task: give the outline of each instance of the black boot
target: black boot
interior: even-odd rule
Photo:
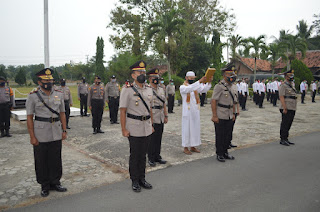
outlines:
[[[0,137],[5,137],[5,134],[3,128],[1,131],[1,136]]]
[[[13,136],[9,133],[9,129],[5,130],[6,133],[5,134],[6,137],[11,137]]]
[[[105,133],[99,128],[101,127],[97,128],[97,133]]]
[[[97,128],[93,128],[93,134],[97,134]]]

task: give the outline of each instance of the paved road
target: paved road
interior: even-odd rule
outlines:
[[[248,211],[320,211],[320,131],[291,139],[297,145],[288,147],[282,146],[277,142],[260,145],[245,149],[236,150],[233,154],[237,160],[219,164],[213,157],[192,162],[149,173],[146,179],[153,184],[154,189],[150,191],[144,190],[140,194],[133,193],[130,189],[130,180],[101,187],[77,194],[44,202],[24,208],[20,208],[16,211],[127,211]]]

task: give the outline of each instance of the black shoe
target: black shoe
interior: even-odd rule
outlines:
[[[47,197],[49,194],[49,190],[41,190],[41,196],[43,197]]]
[[[291,142],[288,140],[286,140],[287,143],[291,145],[295,145],[295,143]]]
[[[97,134],[97,128],[94,128],[93,130],[93,134]]]
[[[67,190],[68,189],[60,185],[52,185],[51,184],[50,189],[53,190],[60,192],[66,192]]]
[[[68,126],[65,128],[70,129],[72,129]]]
[[[9,130],[5,130],[5,136],[8,137],[12,137],[12,136],[9,132]]]
[[[159,159],[154,161],[157,162],[160,164],[166,164],[168,162],[162,159]]]
[[[236,146],[238,145],[232,145],[234,144],[230,143],[229,147],[234,148],[238,147]]]
[[[290,146],[288,142],[284,140],[281,140],[280,143],[281,145]]]
[[[301,104],[305,104],[307,103],[301,102]]]
[[[139,181],[139,185],[144,188],[147,189],[152,189],[153,188],[151,184],[149,183],[144,179],[140,180]]]
[[[217,155],[217,160],[220,162],[225,162],[225,158],[222,156]]]
[[[224,159],[233,160],[235,159],[235,157],[230,155],[226,153],[224,155]]]
[[[135,192],[140,192],[141,190],[141,188],[138,181],[132,181],[132,190]]]
[[[110,121],[110,124],[114,124],[114,122],[112,121]]]
[[[151,167],[155,167],[156,165],[156,163],[154,161],[148,160],[148,162]]]
[[[114,121],[114,124],[118,124],[120,123],[116,121],[115,123]]]
[[[1,136],[0,137],[5,137],[5,135],[4,130],[1,130]]]
[[[103,131],[99,128],[97,128],[97,133],[104,133],[104,131]]]

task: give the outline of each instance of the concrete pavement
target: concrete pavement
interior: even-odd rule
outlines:
[[[131,189],[129,180],[97,188],[92,190],[58,199],[43,202],[29,207],[17,209],[12,211],[118,211],[237,211],[305,211],[311,212],[320,210],[320,132],[316,132],[290,139],[297,145],[287,147],[275,142],[237,150],[233,154],[237,160],[224,163],[217,162],[215,157],[211,157],[153,172],[147,174],[147,180],[153,184],[154,190],[144,190],[140,193],[134,193]]]

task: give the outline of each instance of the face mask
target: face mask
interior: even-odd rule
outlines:
[[[101,82],[96,82],[96,85],[100,85]]]
[[[231,83],[232,83],[236,80],[236,76],[230,76],[232,77],[227,77],[227,81]]]
[[[42,86],[41,87],[46,90],[51,90],[52,88],[53,83],[49,82],[50,83],[42,83]]]
[[[194,80],[188,80],[189,85],[190,84],[193,84],[194,82]]]
[[[116,79],[113,79],[110,81],[115,82],[116,82]]]
[[[142,74],[137,77],[137,81],[140,83],[144,83],[146,80],[146,75],[144,74]]]
[[[65,82],[61,82],[61,86],[65,86],[66,83]]]
[[[171,85],[174,85],[174,83],[171,83]]]
[[[160,81],[162,85],[163,83],[164,85],[164,81]]]
[[[83,84],[84,83],[87,81],[83,80]]]
[[[159,83],[159,79],[157,78],[156,78],[151,81],[155,84],[158,84]]]
[[[5,82],[1,82],[0,85],[1,86],[5,86]]]

